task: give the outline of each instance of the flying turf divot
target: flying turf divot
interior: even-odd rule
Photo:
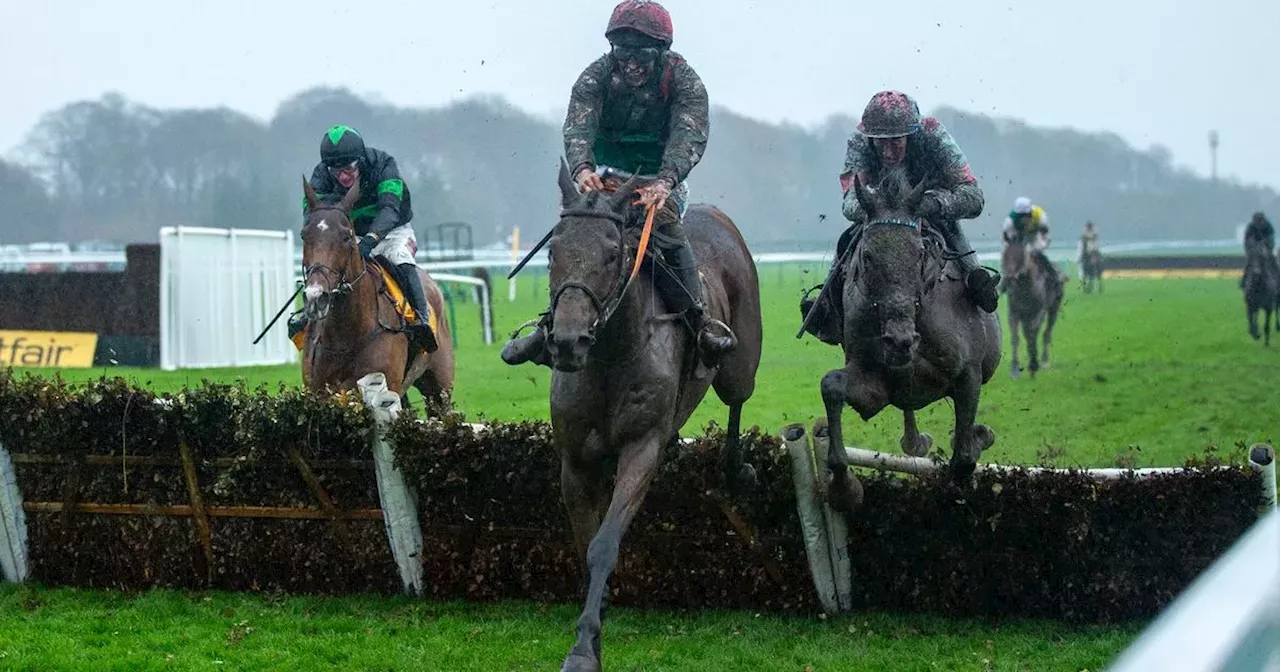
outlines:
[[[423,548],[421,529],[419,524],[416,492],[406,482],[403,474],[394,464],[393,448],[385,438],[385,429],[394,419],[401,409],[399,395],[387,388],[384,374],[379,372],[366,375],[357,381],[365,403],[373,413],[377,427],[372,447],[381,506],[392,553],[400,572],[405,592],[412,595],[421,595],[424,583],[421,557]]]
[[[29,575],[28,546],[25,514],[12,460],[6,449],[0,445],[0,573],[7,582],[23,582]]]

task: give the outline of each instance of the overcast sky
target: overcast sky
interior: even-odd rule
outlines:
[[[941,104],[1024,120],[1037,125],[1115,131],[1142,149],[1159,142],[1172,149],[1177,163],[1209,172],[1208,130],[1221,131],[1220,173],[1280,187],[1280,141],[1276,132],[1280,86],[1273,68],[1280,56],[1280,1],[1025,0],[818,1],[667,0],[675,20],[675,49],[685,55],[707,85],[712,102],[758,119],[813,124],[837,112],[858,114],[874,91],[894,87],[915,95],[925,110]],[[113,91],[157,107],[228,106],[267,120],[282,99],[314,85],[337,85],[398,105],[434,106],[477,93],[496,93],[539,115],[561,114],[571,85],[583,67],[608,47],[602,35],[614,0],[339,2],[327,0],[70,0],[59,2],[4,0],[0,4],[0,60],[0,151],[11,152],[46,110]]]

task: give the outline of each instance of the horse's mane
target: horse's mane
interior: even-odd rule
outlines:
[[[875,188],[880,208],[887,210],[902,207],[907,197],[913,189],[909,178],[908,171],[903,167],[899,166],[885,172],[882,176]]]

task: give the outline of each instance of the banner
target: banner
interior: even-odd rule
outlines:
[[[27,367],[86,368],[92,367],[98,338],[97,333],[26,331],[12,331],[0,330],[0,366]]]

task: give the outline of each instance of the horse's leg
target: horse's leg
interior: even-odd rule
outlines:
[[[742,403],[730,404],[724,453],[722,457],[722,466],[726,484],[730,491],[736,494],[753,489],[756,483],[756,474],[752,465],[744,461],[741,448],[740,433],[740,424]]]
[[[1246,310],[1250,336],[1255,340],[1259,340],[1261,335],[1257,321],[1257,309],[1252,304],[1246,304]]]
[[[1272,310],[1271,306],[1264,309],[1264,344],[1269,347],[1271,330]]]
[[[911,456],[922,457],[926,455],[931,447],[933,440],[931,434],[918,432],[914,410],[904,410],[904,433],[900,441],[900,446],[903,452]]]
[[[1022,322],[1023,335],[1027,348],[1028,368],[1033,379],[1039,368],[1038,347],[1038,337],[1041,324],[1044,318],[1042,313],[1030,319]]]
[[[981,386],[980,377],[974,372],[969,372],[957,383],[952,398],[954,403],[955,423],[950,464],[953,477],[956,481],[961,481],[969,477],[975,469],[977,461],[983,451],[994,443],[994,434],[988,426],[974,423],[979,403]]]
[[[1011,357],[1010,374],[1012,379],[1018,379],[1021,374],[1021,368],[1019,362],[1019,334],[1020,322],[1017,317],[1011,300],[1009,300],[1007,311],[1011,344]]]
[[[821,393],[825,407],[828,429],[829,446],[827,460],[833,479],[828,495],[830,507],[849,516],[860,506],[863,499],[863,490],[860,481],[851,474],[845,449],[841,421],[843,407],[853,396],[852,386],[854,379],[846,369],[836,369],[827,373],[821,381]]]
[[[1050,308],[1047,314],[1042,337],[1042,349],[1040,353],[1040,364],[1041,368],[1047,368],[1050,363],[1050,351],[1053,332],[1060,307],[1060,302],[1061,298],[1059,297]]]
[[[601,641],[602,611],[607,588],[607,582],[616,564],[622,538],[640,507],[658,468],[662,445],[670,436],[653,428],[640,438],[624,447],[619,457],[615,485],[611,502],[602,522],[587,548],[586,556],[589,575],[589,584],[585,605],[576,627],[576,641],[565,660],[561,670],[586,670],[597,671],[601,669]]]

